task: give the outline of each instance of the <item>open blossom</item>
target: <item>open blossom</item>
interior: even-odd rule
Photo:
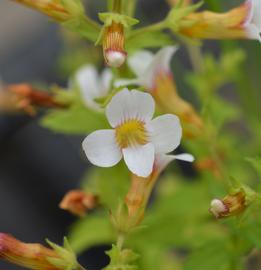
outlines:
[[[179,32],[184,35],[194,38],[207,39],[255,39],[260,40],[261,24],[261,0],[246,0],[243,4],[224,13],[218,13],[207,11],[191,13],[182,20],[179,27]]]
[[[87,107],[89,107],[95,110],[99,110],[101,109],[99,104],[95,101],[95,99],[105,97],[108,93],[110,89],[112,78],[112,73],[109,68],[108,70],[107,68],[103,70],[103,71],[100,76],[96,69],[93,65],[85,65],[78,70],[75,75],[76,82],[79,86],[83,99]]]
[[[157,117],[152,120],[155,107],[154,101],[151,95],[135,90],[130,91],[125,88],[114,96],[106,108],[106,115],[109,122],[113,129],[96,131],[87,136],[83,142],[83,148],[88,159],[95,165],[103,167],[110,167],[115,165],[123,158],[131,172],[141,177],[148,177],[152,172],[156,154],[161,154],[168,153],[177,148],[180,143],[182,132],[179,120],[175,115],[168,114]]]
[[[170,62],[172,57],[176,51],[178,47],[171,46],[167,46],[158,51],[154,56],[150,51],[143,50],[138,52],[129,57],[128,64],[136,76],[136,78],[131,80],[121,80],[116,82],[116,85],[120,85],[135,84],[144,87],[154,98],[158,107],[165,113],[172,113],[177,115],[180,119],[183,126],[185,136],[193,136],[198,135],[203,125],[201,119],[191,104],[186,101],[178,95],[177,88],[171,71]]]

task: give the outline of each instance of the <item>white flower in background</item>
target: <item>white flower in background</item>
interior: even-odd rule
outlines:
[[[256,39],[260,41],[261,41],[260,32],[261,34],[261,0],[249,0],[245,2],[249,4],[250,5],[252,5],[252,8],[250,10],[249,16],[245,24],[244,24],[247,30],[250,39],[251,38]]]
[[[95,67],[91,65],[85,65],[76,72],[75,77],[76,82],[79,86],[81,93],[83,99],[87,107],[89,107],[92,109],[96,110],[100,110],[100,106],[95,100],[95,99],[105,97],[108,93],[109,92],[113,76],[112,77],[112,73],[109,68],[104,69],[100,76]]]
[[[109,122],[113,129],[107,130],[99,130],[94,132],[87,136],[83,142],[83,148],[89,161],[95,165],[103,167],[110,167],[116,165],[123,157],[130,171],[141,177],[146,177],[151,175],[156,155],[161,154],[165,154],[170,152],[177,148],[180,143],[182,131],[178,117],[171,114],[167,114],[159,116],[152,120],[154,112],[155,106],[154,100],[150,94],[145,93],[135,90],[130,91],[125,89],[116,94],[109,103],[106,109],[106,115]]]
[[[173,46],[168,46],[159,50],[155,55],[149,51],[145,50],[141,50],[132,55],[128,59],[128,64],[132,71],[133,71],[137,78],[128,80],[129,79],[120,80],[116,82],[116,86],[126,85],[130,84],[134,84],[142,86],[146,89],[146,91],[152,92],[156,86],[156,82],[161,75],[163,74],[172,78],[172,74],[170,66],[170,62],[172,57],[177,50],[177,47]]]

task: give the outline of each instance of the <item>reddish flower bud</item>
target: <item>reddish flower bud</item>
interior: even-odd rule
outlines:
[[[82,216],[80,217],[85,216],[88,211],[96,207],[98,202],[98,198],[97,196],[90,193],[79,190],[72,190],[65,195],[59,206],[62,209],[67,210],[73,214],[75,215]]]
[[[59,257],[54,250],[45,247],[40,244],[27,244],[20,241],[16,239],[12,236],[8,234],[0,233],[0,259],[2,259],[20,266],[31,269],[40,270],[56,270],[60,268],[57,268],[48,261],[49,258],[59,258]]]
[[[221,200],[222,199],[213,199],[211,202],[210,212],[217,218],[222,218],[240,214],[246,207],[246,195],[244,191],[240,190],[239,192],[232,194],[230,194],[225,197]]]
[[[112,22],[112,24],[111,25],[106,27],[105,30],[103,40],[103,51],[105,60],[108,65],[109,66],[118,68],[119,67],[125,62],[127,55],[127,54],[124,50],[125,37],[124,34],[124,26],[120,23]]]

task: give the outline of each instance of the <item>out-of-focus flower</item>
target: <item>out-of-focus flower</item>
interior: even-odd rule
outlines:
[[[246,207],[246,195],[244,191],[240,189],[240,191],[228,195],[222,199],[213,199],[211,202],[210,212],[217,218],[222,218],[237,215],[244,211]]]
[[[150,175],[152,171],[156,153],[168,153],[176,149],[180,142],[182,134],[182,130],[178,118],[174,115],[168,114],[157,117],[152,120],[155,107],[154,101],[151,95],[135,90],[130,91],[125,89],[116,94],[109,103],[106,108],[106,115],[109,122],[113,129],[109,130],[102,130],[96,131],[87,136],[83,142],[83,148],[88,159],[95,165],[103,167],[110,167],[116,165],[123,157],[130,171],[141,177],[146,177]]]
[[[178,95],[177,90],[170,66],[170,62],[173,55],[176,52],[177,48],[172,46],[168,46],[160,50],[154,55],[148,51],[140,51],[129,57],[128,62],[130,67],[137,77],[136,79],[130,80],[121,80],[115,83],[117,85],[136,84],[144,87],[154,98],[158,106],[163,112],[176,114],[180,118],[184,131],[184,136],[191,137],[198,135],[202,130],[203,124],[201,119],[191,104],[184,100]]]
[[[119,68],[125,61],[127,56],[127,54],[124,49],[125,38],[124,33],[124,26],[120,23],[112,22],[112,24],[111,25],[106,27],[104,31],[103,44],[103,50],[104,58],[108,66]]]
[[[97,71],[95,67],[91,65],[86,65],[81,68],[77,71],[75,76],[76,82],[79,85],[82,96],[85,103],[87,107],[89,107],[95,110],[101,110],[100,104],[96,103],[96,99],[104,97],[107,95],[110,89],[111,84],[112,80],[112,74],[111,70],[106,68],[102,73],[100,76],[99,76]]]
[[[49,241],[48,242],[52,247],[54,249],[47,248],[40,244],[32,244],[24,243],[16,239],[12,236],[8,234],[0,233],[0,259],[2,259],[12,263],[29,269],[40,270],[67,270],[80,269],[74,253],[71,249],[66,239],[65,238],[64,247],[57,246]]]
[[[211,171],[216,178],[220,179],[222,175],[219,167],[217,163],[218,162],[213,159],[214,158],[208,157],[207,158],[203,158],[196,161],[195,166],[198,170],[203,171],[208,170],[206,171]]]
[[[208,39],[255,39],[260,40],[261,24],[261,0],[246,0],[243,4],[224,13],[217,13],[208,11],[198,12],[192,13],[182,19],[179,25],[178,32],[183,35],[188,36],[193,38]]]
[[[55,20],[60,21],[65,21],[69,19],[70,15],[69,11],[67,10],[63,0],[12,0],[19,3],[20,3],[29,7],[37,10],[47,15]]]
[[[12,112],[23,111],[30,115],[36,114],[35,107],[52,108],[63,108],[67,106],[66,104],[56,101],[54,96],[48,93],[39,90],[32,87],[30,84],[23,83],[21,84],[13,84],[5,86],[0,86],[0,111],[7,112]]]
[[[59,205],[60,208],[68,211],[75,215],[81,216],[81,217],[85,216],[88,212],[90,210],[96,207],[98,202],[98,197],[95,195],[91,193],[79,190],[72,190],[67,193],[64,197]]]

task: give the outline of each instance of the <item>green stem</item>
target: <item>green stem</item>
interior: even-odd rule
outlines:
[[[120,13],[121,15],[122,11],[122,0],[114,0],[113,3],[112,11],[118,13]]]
[[[135,13],[137,2],[137,0],[128,0],[125,5],[126,5],[125,11],[128,16],[133,17]]]
[[[193,68],[196,73],[201,73],[203,70],[203,65],[202,54],[200,46],[187,44],[187,48],[191,62]]]
[[[148,26],[137,29],[132,31],[128,37],[128,39],[134,38],[135,37],[139,35],[142,35],[148,32],[157,31],[159,31],[166,27],[166,23],[165,21],[161,21],[161,22],[156,23]]]
[[[119,233],[117,241],[117,247],[121,250],[123,246],[125,240],[125,236],[121,233]]]

